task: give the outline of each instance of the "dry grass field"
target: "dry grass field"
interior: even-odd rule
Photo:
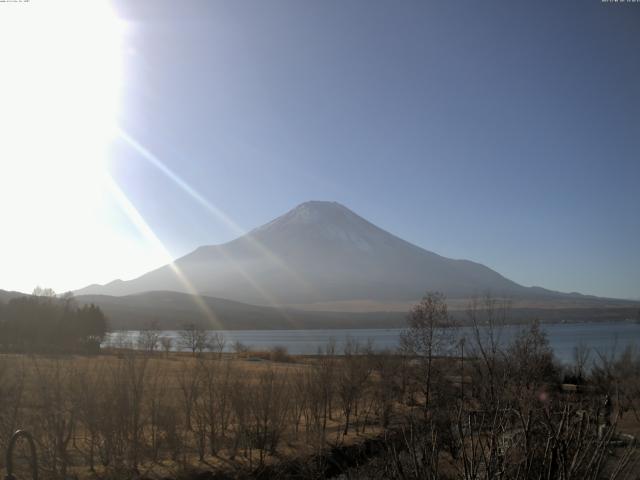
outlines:
[[[36,441],[40,479],[193,478],[333,478],[344,473],[350,478],[370,478],[452,480],[554,478],[564,479],[639,479],[640,459],[636,439],[640,433],[640,351],[631,347],[615,358],[597,357],[587,366],[587,348],[576,351],[574,366],[557,366],[544,331],[535,322],[505,343],[498,342],[504,314],[492,304],[471,313],[476,316],[469,340],[455,339],[441,296],[430,296],[413,309],[399,352],[378,352],[351,339],[340,353],[330,344],[315,356],[293,357],[280,347],[264,353],[237,348],[236,355],[205,351],[190,353],[160,352],[156,350],[108,349],[97,355],[0,354],[0,449],[4,450],[13,431],[27,428]],[[29,472],[24,443],[16,451],[22,479]]]
[[[229,471],[251,470],[290,458],[316,454],[328,445],[346,445],[378,433],[383,399],[375,394],[373,365],[367,356],[355,356],[352,368],[345,368],[345,360],[333,357],[288,359],[287,363],[261,359],[269,356],[256,351],[241,358],[214,354],[150,354],[123,351],[95,356],[0,355],[0,420],[1,434],[0,447],[4,450],[11,432],[18,428],[28,429],[37,440],[41,476],[55,478],[71,477],[86,478],[119,475],[174,477],[193,469]]]
[[[569,389],[556,392],[547,384],[543,387],[547,400],[531,390],[517,390],[516,385],[508,385],[501,398],[511,396],[513,408],[494,410],[494,423],[487,424],[489,413],[482,404],[483,397],[491,394],[477,377],[481,359],[469,360],[466,366],[454,359],[433,358],[433,384],[429,409],[420,382],[425,377],[424,362],[397,355],[385,355],[363,350],[346,356],[320,355],[309,357],[288,357],[279,352],[248,352],[238,355],[167,353],[146,353],[123,350],[92,356],[0,355],[1,448],[15,428],[26,428],[36,438],[40,478],[187,478],[203,471],[218,472],[219,478],[301,478],[277,475],[270,468],[297,460],[306,469],[303,478],[323,478],[330,461],[326,452],[374,442],[378,450],[359,467],[345,470],[354,478],[475,478],[484,460],[507,448],[521,432],[516,416],[526,411],[531,421],[569,423],[590,414],[597,430],[602,415],[598,393],[580,394]],[[610,414],[617,420],[611,439],[630,434],[637,438],[640,426],[634,406],[619,398]],[[27,478],[29,471],[26,444],[19,444],[16,454],[18,478]],[[637,453],[622,447],[614,448],[603,464],[617,465],[618,457]],[[425,464],[412,473],[399,474],[403,466],[428,461],[437,463],[437,474]],[[515,447],[509,453],[517,464],[524,453]],[[461,452],[475,452],[475,461]],[[558,417],[545,417],[545,409]],[[268,359],[276,355],[285,362]],[[433,435],[440,439],[437,450]]]

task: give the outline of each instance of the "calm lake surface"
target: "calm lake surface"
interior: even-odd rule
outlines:
[[[267,350],[275,346],[283,346],[292,354],[316,354],[319,348],[325,347],[332,338],[336,343],[337,352],[341,353],[346,340],[350,338],[364,343],[370,340],[377,350],[398,348],[401,329],[328,329],[326,330],[265,330],[219,331],[226,339],[226,349],[230,352],[233,343],[238,341],[256,350]],[[543,324],[542,328],[547,334],[555,355],[562,363],[572,363],[574,347],[582,343],[593,349],[592,360],[596,355],[596,351],[606,355],[614,355],[621,352],[629,345],[640,345],[640,325],[632,322],[609,322],[599,323]],[[126,341],[134,345],[139,334],[138,331],[113,332],[105,342],[105,346],[121,344]],[[502,341],[507,342],[524,326],[506,326],[502,332]],[[178,347],[179,335],[177,331],[162,331],[161,335],[173,338],[174,348]],[[460,328],[464,336],[470,333],[469,328]]]

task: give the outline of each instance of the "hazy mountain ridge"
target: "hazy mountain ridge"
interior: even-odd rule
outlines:
[[[419,299],[428,289],[441,291],[451,298],[467,297],[491,292],[495,295],[517,298],[559,298],[571,295],[539,288],[521,286],[482,264],[466,260],[449,259],[412,244],[374,225],[340,204],[333,202],[311,201],[302,204],[287,213],[239,238],[222,245],[200,247],[174,262],[195,289],[195,293],[179,280],[168,265],[129,281],[117,280],[103,286],[93,285],[75,292],[79,294],[127,295],[158,290],[200,294],[259,305],[281,305],[353,300],[375,300],[386,301]]]
[[[14,291],[10,291],[0,290],[0,303],[5,303],[14,298],[18,298],[27,295],[25,294],[20,292]]]
[[[132,330],[153,327],[164,329],[180,329],[186,324],[196,324],[207,328],[231,330],[361,328],[400,328],[406,326],[406,314],[412,303],[394,304],[392,309],[386,309],[389,304],[373,303],[361,311],[349,308],[347,304],[334,305],[332,310],[322,310],[322,305],[315,305],[313,311],[301,308],[276,308],[249,304],[205,296],[195,296],[175,291],[155,291],[124,296],[88,295],[75,296],[79,306],[90,304],[98,305],[107,316],[109,328],[113,330],[123,329]],[[533,317],[548,322],[617,321],[627,319],[637,319],[640,314],[640,303],[631,301],[584,298],[567,298],[557,301],[514,302],[509,317],[512,323],[529,322]],[[457,322],[464,323],[468,321],[467,315],[468,299],[448,300],[451,316]],[[11,299],[28,295],[18,292],[7,292],[0,289],[0,304],[5,303]]]
[[[310,311],[291,308],[278,309],[272,307],[252,305],[203,295],[198,298],[188,294],[168,291],[155,291],[141,294],[116,297],[97,295],[77,296],[77,302],[82,305],[91,303],[100,306],[109,320],[111,329],[139,329],[154,326],[161,329],[180,329],[186,324],[193,323],[207,328],[231,330],[267,329],[389,328],[405,328],[407,310],[358,312],[332,311]],[[535,318],[548,322],[616,321],[636,318],[640,308],[640,304],[631,302],[607,302],[598,303],[577,301],[575,307],[567,303],[561,308],[546,303],[548,307],[514,306],[509,313],[510,321],[515,323],[528,322]],[[450,313],[455,322],[467,323],[466,302],[450,302]]]
[[[112,329],[140,329],[152,326],[162,329],[180,329],[186,324],[194,324],[213,329],[239,330],[254,329],[348,328],[404,327],[406,314],[402,312],[371,312],[367,313],[321,312],[309,312],[292,309],[278,309],[271,307],[252,305],[223,299],[204,296],[197,297],[184,293],[169,291],[155,291],[126,296],[84,295],[76,297],[79,304],[98,304],[108,318]]]

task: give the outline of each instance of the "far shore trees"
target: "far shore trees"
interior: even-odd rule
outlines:
[[[5,351],[22,352],[79,352],[92,353],[98,351],[108,329],[107,320],[101,309],[93,304],[78,306],[71,293],[58,298],[53,290],[37,288],[32,296],[14,298],[4,305],[0,305],[0,348]]]

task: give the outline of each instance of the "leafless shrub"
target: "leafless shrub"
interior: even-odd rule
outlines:
[[[632,412],[640,422],[640,351],[636,345],[629,345],[617,356],[615,349],[608,354],[597,352],[590,378],[590,382],[601,395],[605,395],[615,400],[618,407],[618,412],[621,416],[628,411]]]
[[[537,395],[546,395],[543,388],[548,384],[557,384],[559,379],[559,368],[554,364],[553,354],[546,335],[541,329],[539,323],[534,321],[528,329],[524,329],[518,333],[505,352],[505,361],[509,368],[509,387],[515,400],[521,401]]]
[[[440,478],[439,471],[439,453],[438,432],[433,429],[433,425],[424,425],[416,422],[411,418],[406,426],[402,428],[399,438],[394,442],[389,442],[387,446],[387,461],[384,465],[385,473],[385,478],[409,480],[436,480]]]
[[[286,347],[282,346],[273,346],[270,351],[270,360],[275,362],[290,363],[294,361],[292,356],[291,358]]]
[[[232,348],[235,354],[238,355],[242,355],[247,353],[250,351],[250,347],[244,344],[238,340],[236,340],[233,344]]]

